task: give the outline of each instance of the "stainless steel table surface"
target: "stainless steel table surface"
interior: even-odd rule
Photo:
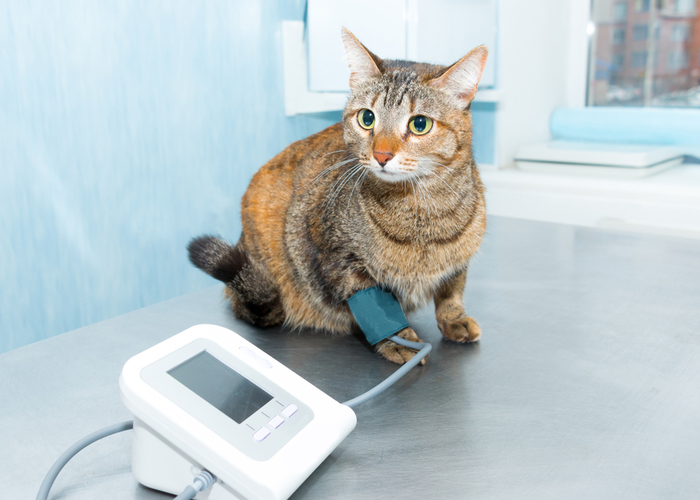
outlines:
[[[356,409],[359,425],[294,495],[294,499],[487,499],[647,499],[700,497],[700,241],[656,237],[492,217],[482,250],[472,264],[464,299],[469,313],[479,320],[484,333],[481,342],[464,346],[442,340],[430,306],[408,318],[422,339],[435,345],[426,365],[417,368],[387,392]],[[193,325],[207,322],[232,328],[341,402],[375,385],[395,369],[355,337],[333,338],[314,332],[292,333],[276,329],[260,331],[233,318],[221,297],[221,286],[215,286],[0,355],[0,451],[0,497],[10,499],[34,499],[42,478],[54,460],[77,439],[101,427],[130,418],[119,398],[118,375],[127,358]],[[140,487],[130,475],[130,431],[98,442],[79,454],[58,477],[52,499],[161,499],[173,497]]]

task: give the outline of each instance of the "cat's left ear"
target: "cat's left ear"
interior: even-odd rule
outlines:
[[[488,53],[488,49],[482,45],[474,49],[456,63],[449,67],[445,73],[429,82],[430,86],[440,89],[450,94],[455,98],[462,109],[466,108],[475,96],[480,82],[487,59]]]

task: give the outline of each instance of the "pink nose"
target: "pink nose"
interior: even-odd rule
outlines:
[[[394,156],[394,154],[390,152],[382,152],[374,151],[373,154],[374,157],[380,165],[380,166],[384,167],[387,162],[391,160]]]

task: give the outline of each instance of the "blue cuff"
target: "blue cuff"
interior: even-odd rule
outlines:
[[[375,345],[379,342],[409,326],[407,319],[395,297],[390,293],[383,291],[378,286],[359,291],[349,298],[347,302],[355,319],[371,345]]]

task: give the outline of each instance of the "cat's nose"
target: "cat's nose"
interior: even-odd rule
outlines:
[[[390,161],[394,156],[394,154],[390,152],[382,152],[374,151],[373,154],[374,157],[377,161],[381,167],[384,167],[388,161]]]

